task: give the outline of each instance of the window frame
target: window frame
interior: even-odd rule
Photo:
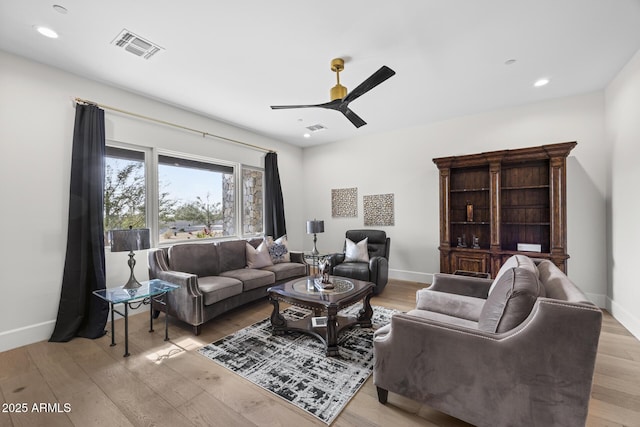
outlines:
[[[195,240],[181,240],[173,242],[166,242],[160,243],[159,234],[159,205],[160,191],[159,174],[160,156],[165,156],[192,161],[207,163],[232,168],[235,185],[234,193],[235,201],[234,211],[235,219],[235,232],[231,235],[216,237],[198,238],[197,242],[257,237],[264,235],[265,224],[264,197],[265,176],[263,167],[258,167],[211,157],[170,150],[138,145],[112,140],[106,140],[106,146],[121,149],[142,153],[144,158],[145,196],[145,215],[146,227],[150,229],[151,247],[165,247],[182,243],[191,242]],[[256,233],[244,233],[244,204],[243,173],[244,169],[262,172],[263,197],[262,202],[262,232]],[[106,240],[104,245],[108,247]]]

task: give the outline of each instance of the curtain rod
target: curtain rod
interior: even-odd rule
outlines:
[[[80,103],[97,106],[106,109],[129,115],[134,117],[170,126],[195,133],[200,134],[204,137],[210,137],[245,146],[250,148],[268,153],[276,151],[274,150],[266,148],[240,141],[213,134],[170,122],[131,112],[114,107],[101,104],[91,101],[76,97],[74,100],[76,103]]]

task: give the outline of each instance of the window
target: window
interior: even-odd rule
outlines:
[[[255,235],[262,234],[264,230],[264,207],[263,203],[264,199],[264,173],[262,170],[251,168],[245,166],[242,170],[242,196],[243,210],[242,219],[243,235]]]
[[[163,155],[158,156],[158,181],[159,195],[158,230],[160,243],[171,241],[219,237],[236,235],[236,195],[234,167],[225,165]]]
[[[106,147],[105,166],[104,205],[104,224],[105,236],[107,231],[114,229],[133,228],[146,228],[146,197],[145,168],[145,156],[144,152],[108,146]]]
[[[119,145],[106,147],[105,164],[104,218],[105,244],[108,230],[128,228],[150,228],[154,239],[153,245],[183,241],[234,236],[260,236],[264,230],[264,173],[262,169],[202,158],[188,158],[181,155],[152,154],[152,149],[115,143]]]

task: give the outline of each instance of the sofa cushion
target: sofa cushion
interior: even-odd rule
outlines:
[[[255,248],[247,242],[245,245],[246,253],[247,267],[257,269],[265,267],[273,264],[270,257],[269,250],[265,242],[261,243],[257,248]]]
[[[223,272],[219,275],[226,277],[231,277],[240,280],[243,284],[243,292],[261,287],[271,285],[275,283],[275,275],[272,271],[246,268],[232,270]]]
[[[209,243],[202,244],[200,243],[190,243],[188,244],[180,244],[171,246],[168,251],[168,261],[170,270],[195,274],[199,277],[210,276],[214,276],[219,274],[219,262],[217,249],[216,245]]]
[[[232,240],[230,241],[223,241],[218,244],[218,248],[220,267],[220,272],[239,269],[246,267],[246,240]]]
[[[287,236],[284,235],[274,241],[271,236],[267,236],[266,240],[273,265],[284,262],[290,262],[290,252],[289,252]]]
[[[538,269],[532,259],[524,255],[516,254],[507,259],[501,267],[496,275],[492,284],[489,290],[489,295],[492,292],[501,276],[507,271],[514,267],[518,267],[527,269],[536,275],[536,277],[539,277]]]
[[[204,297],[204,305],[210,305],[235,295],[242,293],[243,288],[242,283],[238,280],[230,277],[214,276],[198,277],[198,286]]]
[[[262,268],[275,274],[275,281],[280,282],[287,279],[300,276],[304,276],[306,273],[306,269],[305,265],[297,263],[287,263],[278,263]]]
[[[514,267],[502,273],[494,289],[489,295],[482,309],[478,322],[478,328],[485,331],[496,333],[506,332],[517,326],[528,317],[538,297],[544,294],[543,288],[536,275],[527,268]]]
[[[347,238],[345,241],[345,262],[369,262],[368,245],[368,237],[356,243],[351,240]]]
[[[369,281],[369,264],[361,262],[346,262],[339,264],[332,269],[333,275],[337,276],[341,276],[353,278],[358,280]]]
[[[478,323],[473,321],[445,314],[424,310],[413,309],[407,312],[407,314],[413,316],[445,323],[454,325],[461,326],[473,329],[478,329]]]
[[[461,318],[477,322],[486,300],[482,298],[478,298],[464,295],[453,294],[445,292],[426,289],[422,289],[417,292],[417,301],[416,308],[422,310],[427,310]]]

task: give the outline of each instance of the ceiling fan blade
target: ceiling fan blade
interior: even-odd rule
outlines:
[[[310,105],[295,105],[273,106],[269,107],[272,109],[285,109],[308,108],[324,108],[338,110],[342,100],[334,100],[326,103]]]
[[[365,121],[350,109],[347,107],[346,109],[342,109],[340,110],[351,122],[356,128],[358,128],[362,126],[367,124]]]
[[[386,66],[382,66],[381,68],[374,73],[367,79],[350,92],[343,100],[344,103],[348,103],[352,101],[374,88],[394,75],[395,75],[395,71],[390,68]]]
[[[304,108],[308,108],[319,107],[319,105],[286,105],[282,106],[270,106],[271,109],[289,109]]]

